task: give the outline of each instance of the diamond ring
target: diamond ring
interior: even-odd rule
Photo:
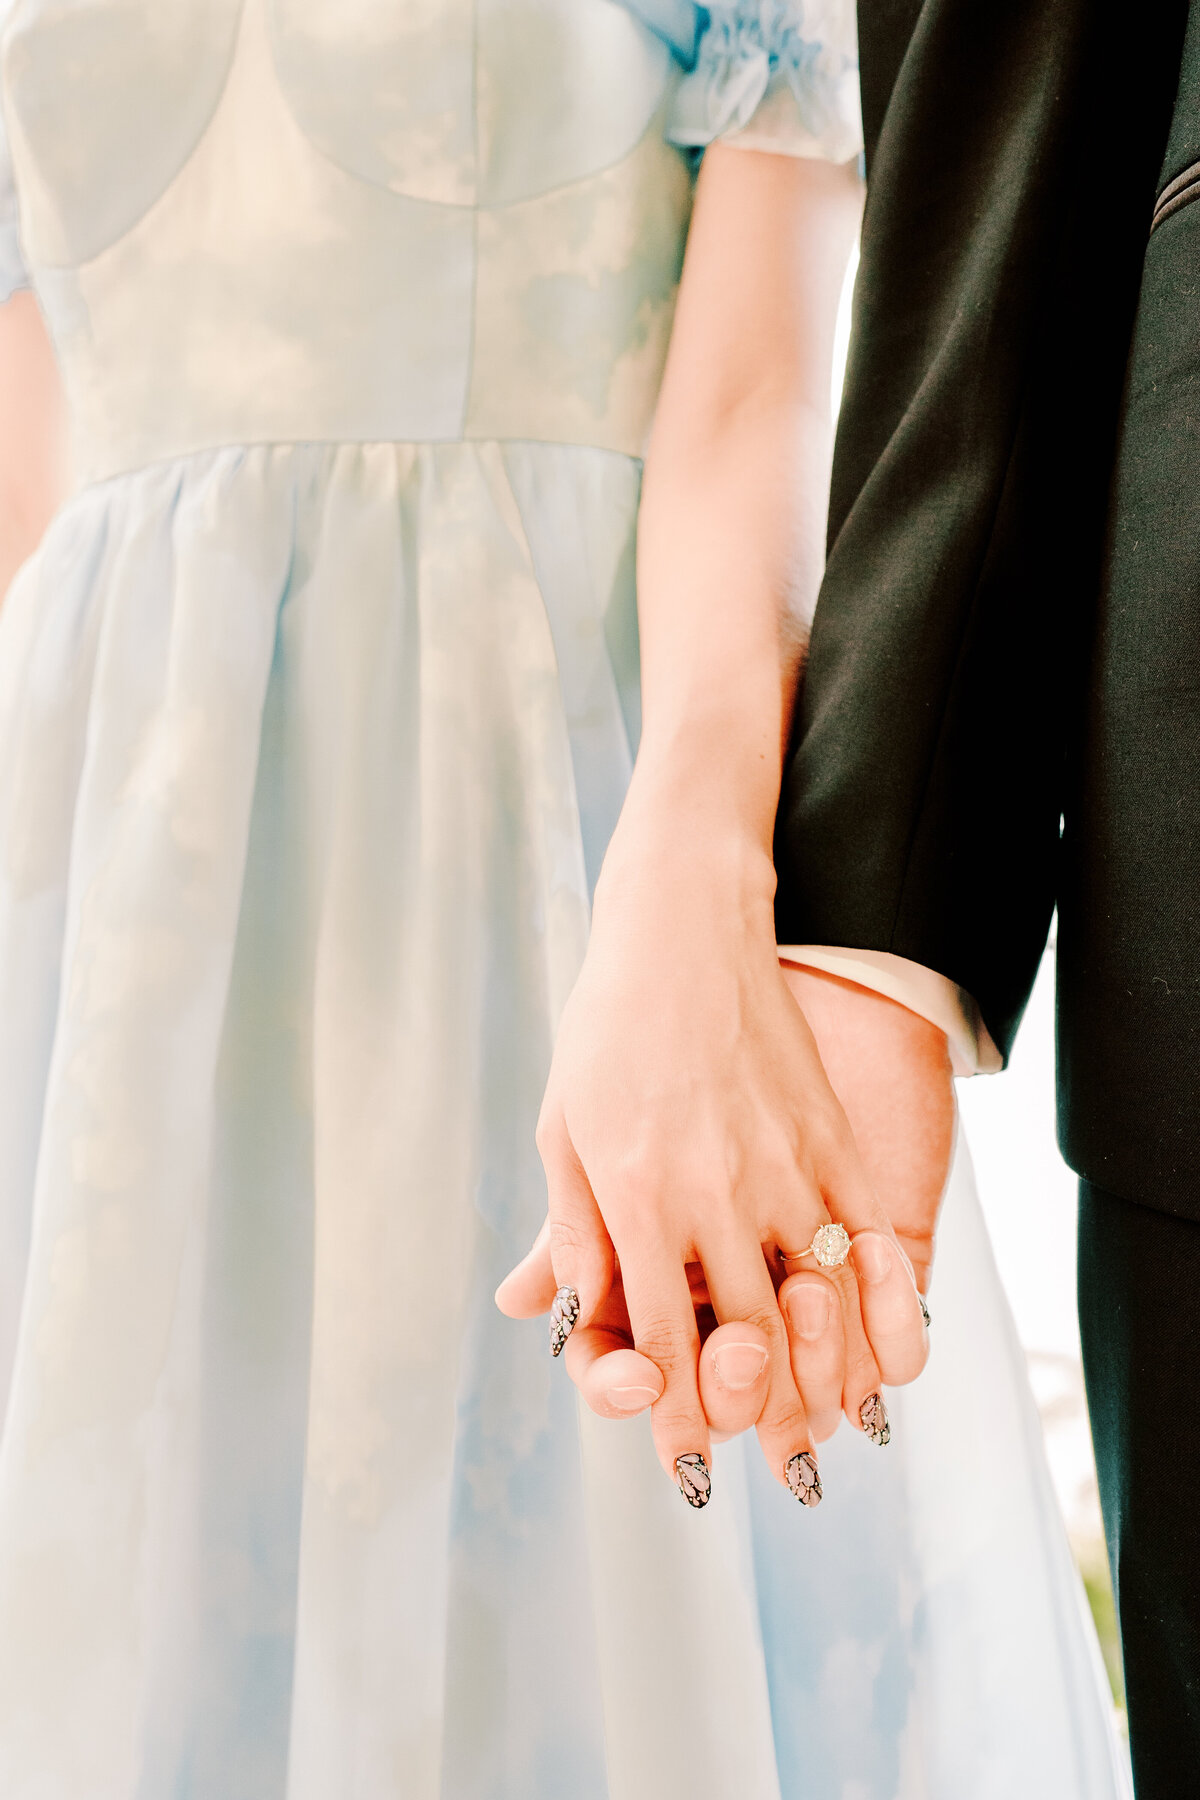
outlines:
[[[786,1263],[812,1255],[822,1268],[834,1268],[842,1266],[847,1260],[851,1245],[850,1237],[843,1225],[837,1222],[825,1223],[817,1229],[809,1246],[801,1251],[790,1253],[780,1252],[781,1259]]]

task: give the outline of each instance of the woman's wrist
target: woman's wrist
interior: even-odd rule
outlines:
[[[769,827],[737,803],[736,790],[712,791],[706,784],[668,776],[662,771],[646,769],[636,774],[604,860],[596,890],[595,915],[611,916],[627,902],[648,919],[664,908],[680,920],[681,930],[696,926],[699,915],[738,930],[753,929],[773,948],[775,877]]]
[[[782,771],[782,753],[778,723],[758,732],[731,730],[719,716],[696,719],[684,730],[669,734],[662,726],[644,730],[622,816],[632,820],[646,815],[659,824],[677,819],[729,843],[771,854]]]

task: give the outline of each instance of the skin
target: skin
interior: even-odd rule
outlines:
[[[932,1274],[937,1221],[955,1142],[957,1115],[946,1039],[938,1029],[886,997],[820,972],[785,967],[784,976],[814,1035],[832,1085],[852,1127],[863,1162],[924,1294]],[[850,1394],[861,1390],[863,1375],[847,1368],[837,1295],[828,1278],[810,1265],[781,1282],[777,1296],[788,1317],[791,1363],[815,1442],[822,1443],[837,1429]],[[654,1404],[665,1385],[657,1366],[636,1352],[618,1274],[592,1325],[575,1329],[563,1357],[587,1404],[602,1417],[621,1418]],[[756,1343],[770,1351],[766,1334],[740,1321],[717,1328],[701,1270],[694,1264],[688,1271],[696,1320],[699,1392],[714,1442],[754,1427],[768,1392],[766,1368],[749,1387],[731,1391],[720,1380],[715,1360],[724,1343]],[[499,1296],[503,1310],[518,1318],[546,1312],[556,1287],[546,1224],[529,1255],[505,1282]],[[795,1294],[803,1288],[825,1300],[824,1318],[813,1334],[806,1333],[804,1316],[791,1317]]]
[[[538,1133],[549,1192],[548,1232],[496,1296],[514,1317],[543,1309],[558,1283],[579,1291],[582,1318],[567,1346],[567,1366],[596,1410],[613,1409],[613,1391],[643,1388],[663,1469],[752,1418],[773,1474],[848,1416],[881,1384],[913,1380],[929,1352],[913,1265],[926,1275],[953,1136],[953,1098],[944,1037],[904,1008],[829,977],[780,969],[774,941],[771,845],[787,730],[821,572],[832,431],[829,405],[833,328],[861,198],[853,169],[715,146],[702,166],[672,342],[645,474],[637,560],[645,727],[631,788],[597,887],[589,954],[563,1017]],[[857,1237],[851,1268],[788,1275],[778,1252],[802,1248],[831,1215]],[[760,1379],[740,1390],[720,1381],[724,1348],[766,1349]],[[829,1306],[802,1331],[802,1298],[825,1295]]]
[[[0,595],[6,593],[16,569],[34,551],[67,486],[67,466],[65,412],[61,386],[49,341],[36,303],[30,293],[22,292],[0,307]]]

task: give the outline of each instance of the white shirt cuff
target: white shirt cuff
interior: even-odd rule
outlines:
[[[889,953],[822,946],[779,945],[780,960],[831,974],[895,1000],[942,1030],[947,1037],[954,1075],[997,1072],[1003,1067],[1003,1059],[990,1036],[973,996],[944,976],[916,962]]]

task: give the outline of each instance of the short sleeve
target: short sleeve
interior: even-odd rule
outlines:
[[[21,251],[16,196],[6,128],[0,106],[0,303],[8,300],[16,291],[30,286]]]
[[[736,146],[841,163],[860,155],[863,149],[855,0],[711,0],[697,45],[693,66],[680,83],[668,131],[671,141],[683,147],[704,147],[719,138]]]

